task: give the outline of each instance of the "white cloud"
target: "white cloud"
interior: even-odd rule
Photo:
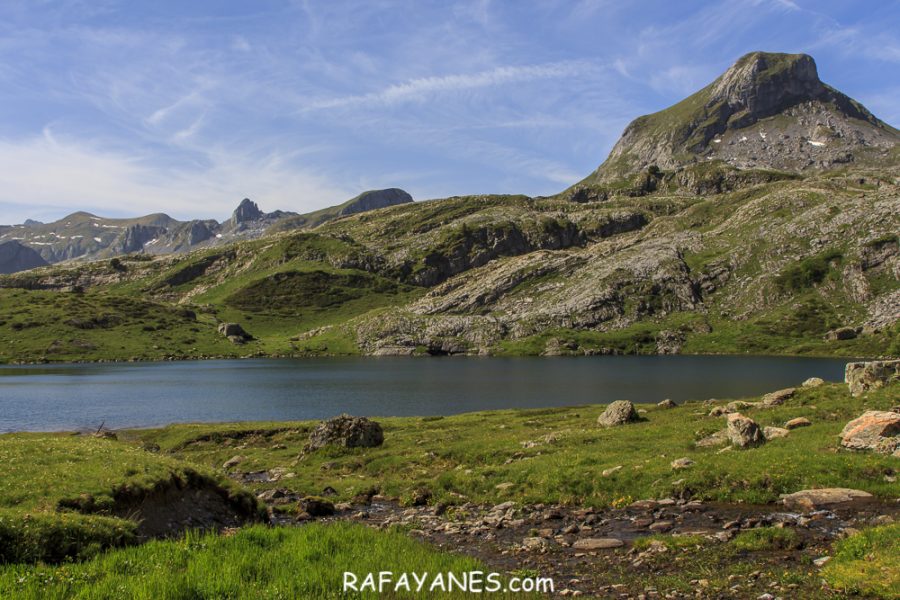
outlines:
[[[303,107],[303,111],[319,110],[360,106],[389,106],[407,102],[420,102],[437,93],[461,91],[545,79],[571,77],[584,72],[589,66],[581,60],[537,65],[521,66],[505,66],[470,74],[459,74],[419,78],[393,85],[376,92],[315,101]]]
[[[351,196],[354,191],[335,185],[323,174],[295,167],[289,157],[276,154],[256,157],[214,150],[205,157],[206,166],[187,168],[161,168],[141,156],[100,148],[92,144],[69,139],[58,139],[46,128],[42,135],[23,140],[0,140],[0,203],[4,205],[3,222],[20,222],[29,217],[40,216],[58,218],[77,210],[90,210],[111,216],[132,216],[157,212],[166,212],[177,218],[224,218],[223,209],[248,196],[258,201],[264,210],[282,209],[303,212],[339,202]]]

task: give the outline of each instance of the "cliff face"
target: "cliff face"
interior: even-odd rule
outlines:
[[[0,274],[8,274],[48,265],[49,263],[42,258],[38,253],[16,241],[0,242]]]
[[[679,103],[663,111],[635,119],[627,128],[605,162],[584,183],[610,183],[654,167],[664,170],[672,170],[701,162],[719,160],[732,167],[797,171],[828,168],[858,160],[878,158],[900,141],[897,130],[879,120],[859,103],[820,81],[814,60],[808,55],[754,52],[743,57],[711,84]]]

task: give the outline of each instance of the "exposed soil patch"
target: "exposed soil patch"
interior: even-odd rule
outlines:
[[[220,531],[225,528],[238,526],[261,519],[257,501],[247,492],[230,490],[197,473],[188,472],[186,479],[173,474],[168,480],[157,482],[151,489],[139,488],[120,488],[114,491],[112,504],[96,502],[92,495],[85,494],[73,499],[63,499],[58,504],[61,509],[73,509],[83,513],[111,515],[135,521],[138,525],[136,531],[139,539],[145,540],[157,537],[172,537],[193,529]]]

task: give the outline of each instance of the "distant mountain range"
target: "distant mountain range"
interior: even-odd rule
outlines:
[[[161,213],[127,219],[110,219],[83,212],[77,212],[48,224],[30,220],[20,225],[0,226],[0,273],[11,273],[75,259],[92,260],[113,257],[133,253],[145,253],[155,255],[179,253],[231,243],[240,240],[256,239],[268,233],[312,227],[343,216],[414,201],[404,190],[392,188],[365,192],[342,204],[303,215],[279,210],[266,214],[250,199],[242,200],[229,219],[221,223],[214,220],[179,221]]]

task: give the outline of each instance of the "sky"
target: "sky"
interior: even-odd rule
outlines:
[[[81,209],[112,218],[164,211],[177,218],[226,218],[242,198],[251,197],[265,210],[307,211],[339,203],[367,189],[402,187],[418,200],[478,193],[553,194],[584,178],[601,163],[630,119],[671,105],[714,79],[741,55],[754,50],[809,53],[816,59],[821,79],[862,102],[887,123],[900,126],[900,1],[756,0],[695,1],[549,0],[178,0],[4,0],[0,5],[0,223],[18,223],[27,218],[49,221]]]

